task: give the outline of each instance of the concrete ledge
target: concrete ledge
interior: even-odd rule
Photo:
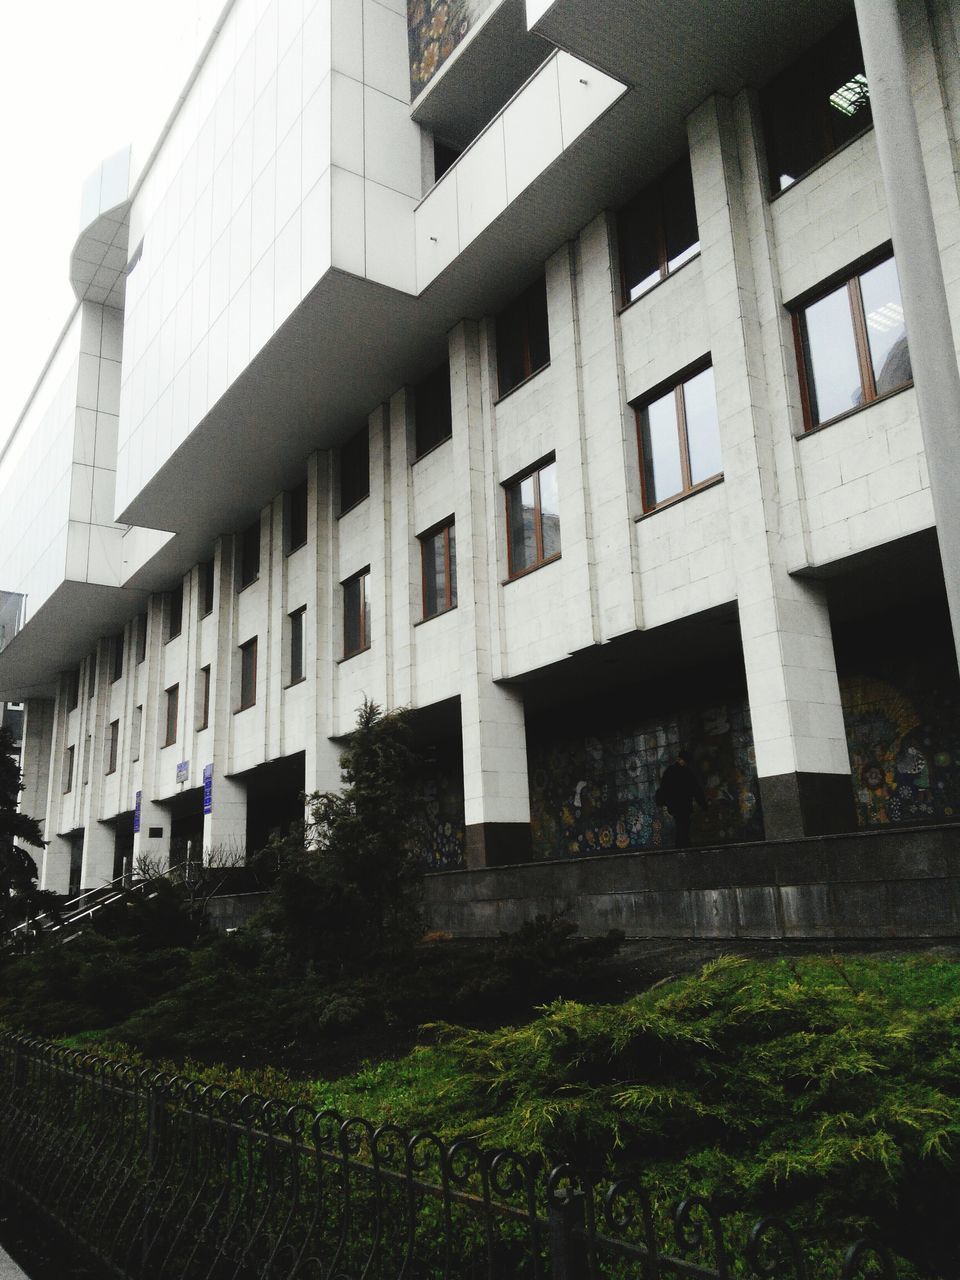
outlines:
[[[833,939],[960,936],[960,825],[897,829],[649,854],[617,854],[474,870],[434,873],[425,878],[425,905],[430,927],[465,937],[495,936],[541,914],[560,912],[577,920],[584,934],[601,934],[612,928],[622,929],[628,937],[722,939],[747,938]]]

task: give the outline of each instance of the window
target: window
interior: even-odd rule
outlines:
[[[664,391],[656,393],[637,408],[643,504],[648,511],[720,477],[722,473],[718,419],[712,366],[682,378]]]
[[[238,550],[238,589],[242,590],[258,579],[260,568],[261,532],[260,516],[240,534]]]
[[[183,613],[183,585],[182,580],[175,588],[165,594],[165,640],[168,642],[181,634]]]
[[[66,699],[68,711],[75,709],[78,705],[79,701],[80,687],[80,670],[77,668],[67,674],[66,681]]]
[[[87,695],[91,700],[94,696],[96,691],[96,678],[97,656],[95,651],[88,660],[87,667]]]
[[[449,363],[445,363],[414,388],[415,425],[415,455],[417,460],[452,435],[452,422]]]
[[[146,654],[147,640],[148,618],[147,614],[143,614],[137,619],[136,626],[136,661],[138,665],[145,661]]]
[[[143,709],[142,705],[138,705],[134,708],[131,733],[131,758],[132,762],[136,762],[140,760],[143,714]]]
[[[872,125],[872,115],[856,21],[850,18],[816,44],[764,89],[761,98],[771,189],[775,192],[791,185],[801,176]]]
[[[112,682],[116,682],[122,677],[124,664],[124,650],[125,640],[124,633],[122,632],[113,638],[112,647]]]
[[[177,739],[179,701],[179,684],[175,684],[165,691],[165,704],[164,737],[162,745],[166,747],[174,744]]]
[[[83,764],[83,785],[89,784],[90,767],[90,763],[92,752],[92,735],[87,734],[84,740],[84,747],[82,760]]]
[[[286,554],[289,554],[307,543],[308,527],[308,487],[306,480],[286,494],[285,515]]]
[[[434,182],[438,181],[456,161],[463,152],[463,148],[458,146],[448,144],[434,137]]]
[[[257,638],[255,637],[240,646],[240,699],[239,710],[244,710],[254,705],[256,701],[257,687]]]
[[[211,668],[208,664],[199,670],[198,688],[197,731],[201,731],[207,728],[209,724]]]
[[[369,495],[369,433],[366,427],[343,446],[339,452],[340,513],[343,514]]]
[[[423,618],[428,619],[456,606],[457,598],[455,529],[452,517],[444,525],[420,536],[422,564],[423,604]]]
[[[514,577],[559,557],[561,548],[556,466],[555,459],[549,459],[531,471],[505,485],[507,513],[509,576]]]
[[[622,301],[624,305],[637,299],[700,252],[699,237],[689,156],[685,157],[666,171],[660,179],[639,193],[618,215],[618,240],[621,276]]]
[[[117,768],[119,737],[119,720],[114,720],[109,725],[107,741],[107,763],[106,774],[113,774]]]
[[[215,581],[215,559],[210,559],[200,565],[199,578],[200,616],[205,617],[212,612],[214,605]]]
[[[549,363],[550,357],[545,278],[542,276],[496,318],[496,327],[499,395],[503,396],[526,379]]]
[[[64,768],[63,791],[65,794],[71,792],[73,788],[75,756],[75,747],[71,746],[67,748],[64,764]]]
[[[368,648],[370,643],[368,587],[369,567],[342,584],[344,613],[344,658],[349,657]]]
[[[289,670],[289,681],[291,685],[303,680],[305,676],[304,649],[304,626],[306,605],[289,614]]]
[[[818,426],[911,384],[912,370],[903,317],[899,285],[894,259],[889,257],[825,292],[796,311],[794,316],[801,373],[801,388],[806,429]]]

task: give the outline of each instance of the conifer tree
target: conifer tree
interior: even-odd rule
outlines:
[[[15,755],[15,747],[11,730],[6,726],[0,726],[0,930],[6,930],[21,921],[33,919],[54,896],[37,889],[38,869],[35,859],[20,843],[42,850],[44,843],[38,822],[28,815],[18,811],[17,806],[22,786],[21,774]]]

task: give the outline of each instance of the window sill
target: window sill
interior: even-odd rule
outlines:
[[[340,510],[336,518],[339,520],[357,509],[361,504],[369,499],[370,495],[368,490],[368,493],[357,499],[351,505]]]
[[[621,316],[632,308],[648,299],[666,284],[673,280],[684,271],[686,267],[699,260],[702,255],[699,251],[674,270],[669,272],[642,294],[636,298],[621,304],[617,311],[617,315]]]
[[[912,380],[896,388],[850,409],[823,422],[807,427],[794,437],[800,440],[818,433],[823,430],[857,415],[893,398],[914,387],[914,381]]]
[[[302,675],[296,679],[288,682],[284,687],[285,691],[296,687],[306,682],[306,676]]]
[[[260,574],[258,573],[255,577],[244,583],[238,584],[237,595],[241,594],[260,580]]]
[[[164,750],[168,748],[176,745],[176,739],[166,741],[161,744],[161,750]]]
[[[725,476],[721,473],[681,493],[673,496],[656,506],[645,511],[635,518],[636,522],[642,521],[705,491],[723,482]]]
[[[558,552],[550,557],[510,574],[506,579],[501,580],[501,586],[505,586],[524,578],[537,571],[545,567],[558,561],[562,558],[562,553]]]
[[[308,539],[306,539],[285,551],[285,557],[288,558],[293,555],[298,551],[302,549],[307,545]]]
[[[788,186],[772,192],[768,197],[770,204],[786,196],[808,177],[816,172],[873,130],[874,126],[872,122],[866,127],[828,154],[815,164],[800,174]]]
[[[455,603],[448,607],[437,611],[433,614],[424,617],[420,619],[413,624],[415,628],[423,625],[428,622],[451,613],[457,609],[457,604]]]
[[[109,777],[116,774],[117,770],[115,766],[114,768],[106,770],[104,777]]]
[[[213,612],[213,608],[212,606],[199,614],[200,622],[211,616]]]
[[[181,637],[182,633],[182,628],[181,630],[165,638],[163,643],[166,645],[177,639]]]
[[[410,466],[414,466],[435,452],[452,439],[452,430],[451,433],[413,458]]]
[[[527,385],[541,373],[550,368],[551,361],[549,359],[545,364],[534,370],[519,382],[515,384],[506,391],[498,395],[493,402],[495,407],[499,406],[502,402]]]
[[[246,711],[256,707],[256,701],[252,702],[239,707],[234,710],[233,715],[239,715]]]
[[[369,651],[372,646],[368,644],[359,649],[343,655],[339,658],[335,660],[337,666]]]

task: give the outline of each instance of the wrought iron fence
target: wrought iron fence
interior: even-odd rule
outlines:
[[[430,1133],[417,1133],[220,1088],[4,1033],[0,1035],[0,1182],[78,1240],[111,1274],[130,1280],[526,1280],[726,1280],[741,1276],[812,1280],[808,1249],[787,1225],[773,1217],[757,1223],[747,1238],[737,1241],[712,1205],[689,1197],[666,1220],[635,1182],[601,1183],[564,1164],[548,1172],[539,1163],[510,1151],[486,1152],[469,1140],[446,1144]],[[862,1239],[829,1272],[833,1280],[897,1280],[894,1262],[880,1246]]]

